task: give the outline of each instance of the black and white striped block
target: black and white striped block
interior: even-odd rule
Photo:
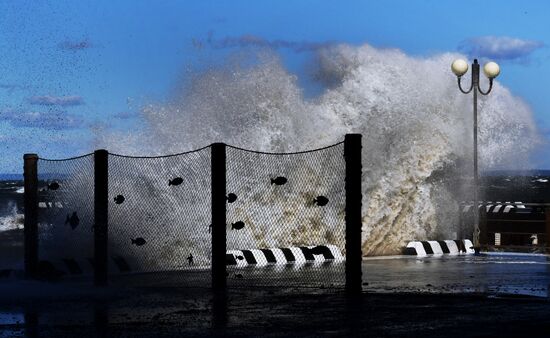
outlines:
[[[226,263],[228,266],[243,267],[251,265],[258,266],[293,264],[316,263],[340,261],[345,260],[341,252],[337,246],[333,245],[319,245],[317,246],[291,247],[287,248],[254,249],[246,250],[229,250],[226,254]]]
[[[475,253],[472,242],[467,239],[462,240],[453,240],[431,241],[413,241],[408,243],[405,249],[405,254],[408,255],[424,256],[431,255],[442,255],[446,254],[450,255],[467,254],[473,254]]]
[[[82,259],[66,258],[51,259],[41,260],[39,264],[43,266],[45,270],[57,271],[66,276],[91,275],[94,270],[94,259],[90,257]],[[126,259],[121,256],[112,256],[108,263],[108,270],[110,274],[127,273],[132,271],[130,265]]]
[[[44,209],[55,209],[55,208],[59,209],[66,208],[69,204],[70,203],[59,201],[41,201],[38,203],[38,207]]]
[[[528,208],[521,202],[495,202],[487,201],[485,202],[480,202],[477,208],[481,209],[484,205],[487,213],[502,213],[506,214],[515,212],[520,211],[531,212],[532,210]],[[463,213],[467,213],[471,211],[473,204],[472,202],[468,203],[463,203],[462,210]]]

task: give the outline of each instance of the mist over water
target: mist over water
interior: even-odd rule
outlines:
[[[345,133],[361,133],[363,137],[363,252],[367,255],[394,254],[411,239],[450,239],[457,230],[457,201],[468,195],[469,187],[456,183],[456,177],[470,177],[472,170],[472,96],[460,94],[449,65],[459,54],[447,53],[426,57],[413,57],[392,49],[378,49],[368,45],[357,47],[341,45],[320,51],[313,66],[316,77],[327,89],[314,99],[305,99],[296,77],[287,71],[277,55],[268,51],[261,51],[248,58],[236,58],[224,65],[195,73],[176,92],[169,102],[152,103],[142,108],[143,127],[140,133],[97,131],[97,146],[104,147],[112,152],[131,155],[160,155],[191,150],[217,141],[256,150],[283,152],[312,149],[342,141]],[[518,163],[527,164],[530,152],[539,140],[532,113],[526,104],[495,80],[493,91],[488,97],[479,97],[479,122],[480,170],[497,167],[517,169]],[[483,77],[481,86],[487,89],[488,81]],[[464,82],[468,87],[470,78],[467,74]]]

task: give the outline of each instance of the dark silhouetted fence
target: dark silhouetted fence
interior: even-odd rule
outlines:
[[[35,192],[25,190],[25,194],[37,192],[37,202],[25,209],[25,219],[30,211],[36,210],[37,216],[37,242],[35,242],[38,262],[36,270],[28,273],[47,279],[56,279],[66,275],[80,275],[93,273],[94,258],[94,234],[93,230],[94,218],[94,155],[89,154],[80,157],[63,160],[47,160],[38,158],[37,165],[37,183]]]
[[[115,263],[111,272],[122,272],[122,275],[111,273],[112,282],[135,285],[158,285],[211,286],[210,269],[212,265],[212,240],[209,226],[211,214],[211,149],[208,147],[194,151],[175,155],[155,157],[130,157],[113,154],[109,154],[109,254]],[[144,273],[148,275],[137,276],[133,273]]]
[[[41,159],[34,155],[25,155],[25,267],[28,277],[54,279],[64,276],[87,279],[93,274],[94,283],[99,286],[110,283],[137,286],[200,286],[223,290],[227,286],[282,286],[345,287],[351,291],[361,291],[361,135],[351,133],[340,143],[316,150],[293,153],[269,153],[248,150],[219,143],[194,151],[167,156],[139,157],[111,154],[104,150],[75,158],[60,160]]]

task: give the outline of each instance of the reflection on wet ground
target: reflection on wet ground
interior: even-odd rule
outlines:
[[[548,296],[550,281],[550,261],[547,256],[505,255],[494,255],[443,257],[398,257],[368,258],[363,261],[363,294],[357,297],[346,297],[341,288],[308,288],[230,287],[227,293],[213,295],[209,288],[172,288],[160,287],[138,288],[112,286],[104,289],[93,288],[89,283],[58,284],[14,281],[0,285],[0,337],[27,336],[53,337],[66,335],[93,336],[119,335],[154,336],[209,336],[213,334],[258,335],[274,336],[283,331],[288,335],[312,336],[319,332],[323,335],[341,335],[373,333],[377,336],[433,333],[434,328],[461,334],[467,326],[482,325],[486,333],[498,328],[501,322],[520,323],[517,328],[523,330],[549,328],[550,304]],[[341,266],[322,266],[311,266],[310,278],[318,278],[320,269],[341,274]],[[162,281],[172,286],[182,274],[168,274]],[[250,271],[249,280],[262,279],[262,272]],[[284,280],[285,269],[277,271]],[[268,278],[276,278],[271,272]]]
[[[543,297],[547,297],[550,283],[550,257],[544,255],[510,254],[494,254],[420,257],[414,256],[401,256],[371,257],[363,259],[363,291],[374,292],[471,293],[485,293],[493,295],[502,295],[506,294]],[[332,264],[312,264],[262,267],[228,268],[228,284],[230,288],[252,288],[259,287],[296,288],[300,287],[325,289],[342,288],[345,284],[345,263],[334,263]],[[170,272],[120,276],[111,278],[112,285],[136,287],[149,286],[162,287],[193,286],[210,286],[210,275],[208,270],[196,270],[185,272]]]
[[[550,257],[543,255],[504,254],[493,254],[429,257],[417,257],[413,256],[406,258],[402,256],[386,257],[377,257],[363,260],[363,274],[364,290],[375,292],[416,292],[459,293],[470,292],[494,294],[498,296],[507,294],[544,297],[548,297],[550,282]]]

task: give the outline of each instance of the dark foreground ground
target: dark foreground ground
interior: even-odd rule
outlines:
[[[378,294],[364,293],[350,298],[341,292],[323,292],[312,290],[265,291],[234,290],[224,299],[214,299],[208,289],[158,289],[122,290],[110,289],[101,291],[91,291],[87,294],[30,298],[24,301],[12,299],[5,293],[2,297],[3,324],[0,328],[1,335],[7,337],[21,336],[54,337],[74,336],[81,337],[107,336],[120,337],[154,337],[257,336],[317,337],[322,336],[345,337],[353,336],[392,337],[550,337],[550,303],[547,299],[526,297],[492,298],[479,294],[420,294],[404,293]]]
[[[525,299],[490,299],[482,295],[385,294],[363,294],[350,299],[342,294],[281,293],[233,292],[227,298],[227,310],[219,309],[218,318],[213,310],[213,300],[205,294],[179,290],[161,291],[149,290],[120,294],[109,302],[101,301],[101,295],[90,299],[70,300],[28,304],[24,306],[28,313],[24,318],[27,322],[4,324],[0,329],[5,337],[22,336],[55,337],[71,336],[156,337],[248,336],[287,337],[352,336],[393,337],[550,337],[550,304],[547,300]],[[21,310],[22,303],[11,306],[4,304],[5,313],[16,313]]]
[[[214,297],[209,288],[181,288],[189,273],[169,274],[130,275],[117,279],[107,288],[91,287],[89,278],[55,283],[25,281],[13,279],[0,282],[0,337],[28,336],[33,337],[205,337],[209,336],[258,337],[319,337],[323,336],[346,337],[550,337],[550,257],[542,255],[523,255],[486,254],[477,256],[431,257],[382,257],[363,260],[363,293],[347,297],[341,288],[294,288],[281,286],[299,276],[309,276],[304,269],[299,274],[286,270],[271,272],[265,269],[242,270],[241,284],[230,281],[227,295]],[[324,282],[339,276],[336,265],[314,268],[310,271],[320,273]],[[261,282],[281,282],[280,287],[259,287]],[[203,283],[208,284],[208,272],[204,272]],[[154,282],[157,287],[142,287]]]

